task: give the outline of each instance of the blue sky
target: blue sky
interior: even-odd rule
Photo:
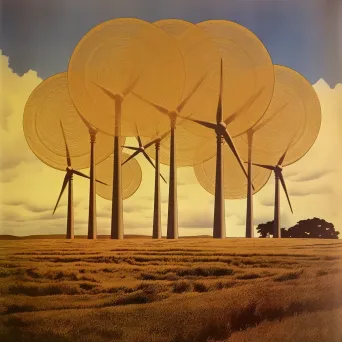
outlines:
[[[19,76],[31,69],[36,70],[41,78],[45,78],[67,69],[68,61],[74,48],[83,35],[93,27],[103,21],[118,17],[135,17],[152,22],[166,18],[179,18],[196,23],[207,19],[223,19],[235,21],[249,28],[262,40],[269,51],[274,63],[286,65],[297,70],[313,83],[322,78],[332,87],[342,82],[342,36],[342,27],[338,27],[342,21],[342,0],[241,0],[237,1],[217,0],[124,0],[28,0],[2,0],[2,25],[0,47],[5,55],[10,57],[10,65]]]

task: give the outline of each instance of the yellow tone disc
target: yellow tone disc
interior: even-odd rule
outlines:
[[[200,163],[209,158],[204,156],[205,155],[196,154],[196,151],[204,144],[210,139],[204,138],[197,135],[193,134],[180,125],[178,125],[175,130],[175,158],[177,167],[182,167],[193,166]],[[161,141],[160,146],[159,159],[161,164],[170,165],[170,133]],[[145,150],[148,155],[153,159],[155,159],[155,149],[154,145]],[[144,145],[155,139],[160,135],[156,134],[153,138],[142,137],[142,141],[143,145]]]
[[[247,197],[247,179],[235,157],[226,144],[224,144],[223,149],[224,184],[224,199],[242,199]],[[197,179],[201,186],[208,192],[215,195],[216,163],[216,153],[211,158],[204,162],[193,167]],[[261,190],[268,180],[272,172],[272,171],[261,168],[256,166],[252,166],[252,181],[255,189],[254,194]],[[201,148],[196,153],[207,156],[212,156],[212,151],[216,151],[216,141],[211,139],[210,143],[201,146]]]
[[[135,134],[135,124],[138,124],[142,134],[150,135],[155,129],[156,122],[161,128],[167,128],[169,124],[168,116],[154,116],[150,105],[130,92],[132,91],[147,100],[172,109],[177,106],[183,95],[185,76],[182,56],[173,39],[157,26],[139,19],[127,18],[120,18],[101,23],[88,32],[80,41],[76,47],[71,57],[68,70],[70,94],[75,105],[87,121],[100,130],[109,134],[114,135],[115,114],[122,114],[121,135],[126,136],[131,136]],[[108,92],[116,96],[116,100],[109,96]],[[122,106],[117,104],[122,101]]]
[[[207,33],[215,44],[223,61],[223,92],[222,96],[223,120],[228,126],[228,130],[233,137],[243,133],[258,122],[268,108],[272,97],[274,85],[274,72],[271,57],[262,42],[250,31],[244,27],[231,21],[219,20],[208,20],[196,25]],[[197,119],[213,122],[216,122],[216,108],[215,111],[204,111],[193,116]],[[218,77],[212,76],[213,80],[212,87],[218,89],[219,87]],[[209,130],[205,127],[201,127],[201,135],[206,136],[210,136]],[[192,131],[190,124],[188,129]]]
[[[122,166],[122,183],[123,199],[126,199],[132,196],[138,189],[141,183],[142,177],[142,171],[140,166],[138,162],[133,158]],[[96,166],[96,178],[107,184],[108,185],[104,185],[98,182],[96,186],[96,191],[99,196],[105,199],[112,200],[113,184],[113,162],[114,156],[112,153],[108,158]],[[124,153],[122,155],[122,163],[131,155]]]
[[[310,83],[300,74],[292,69],[279,65],[275,65],[275,84],[274,95],[267,111],[263,117],[248,133],[235,138],[236,145],[242,158],[247,161],[248,155],[248,145],[252,147],[252,159],[253,163],[276,165],[283,154],[287,151],[283,166],[291,164],[298,160],[310,149],[317,137],[320,128],[321,118],[321,111],[318,97]]]
[[[168,112],[174,111],[182,117],[194,116],[195,115],[202,116],[209,112],[213,112],[216,110],[219,93],[218,87],[213,87],[213,84],[218,84],[219,80],[220,58],[219,52],[215,45],[207,34],[197,26],[191,23],[182,20],[172,19],[156,21],[154,24],[162,29],[174,39],[183,56],[186,75],[185,87],[183,97],[177,107],[165,107]],[[175,131],[175,159],[177,167],[194,165],[194,154],[199,143],[204,139],[196,133],[201,131],[201,126],[196,123],[190,121],[186,121],[181,117],[176,120],[177,125]],[[170,158],[170,136],[167,137],[161,141],[160,154],[160,162],[169,166]],[[155,150],[150,148],[145,151],[153,158],[155,157]],[[165,115],[151,105],[151,111],[155,111],[155,115]],[[190,125],[192,128],[190,133],[186,128]],[[151,139],[143,139],[145,144]],[[161,131],[159,126],[155,128]]]
[[[69,150],[71,162],[71,167],[75,169],[82,169],[90,167],[90,136],[89,129],[86,124],[82,119],[74,106],[69,94],[67,79],[67,73],[59,73],[45,80],[38,85],[31,94],[26,104],[23,117],[23,128],[25,137],[29,146],[34,154],[46,164],[56,169],[63,170],[67,167],[67,153],[65,139]],[[113,152],[113,137],[99,132],[96,133],[96,145],[95,162],[98,163],[107,158]],[[63,134],[64,129],[65,141]]]

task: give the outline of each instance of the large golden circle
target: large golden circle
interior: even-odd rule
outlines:
[[[252,160],[254,163],[275,165],[287,149],[286,156],[282,164],[283,166],[291,164],[298,160],[310,149],[317,137],[320,128],[321,118],[321,111],[318,97],[312,86],[302,75],[290,68],[280,65],[275,65],[275,84],[274,95],[267,111],[263,117],[253,128],[249,130],[250,139],[253,138],[249,144],[252,148]],[[247,160],[248,156],[248,133],[235,138],[236,145],[243,159]]]
[[[223,147],[223,158],[224,178],[223,176],[224,196],[225,199],[242,199],[247,197],[247,179],[238,162],[226,143]],[[215,195],[216,163],[216,153],[213,155],[212,151],[216,150],[216,140],[212,140],[208,143],[201,146],[197,153],[211,158],[204,162],[194,166],[194,171],[199,184],[208,192]],[[261,190],[268,180],[272,171],[261,168],[256,166],[252,166],[252,180],[254,187],[253,195],[254,194]]]
[[[223,115],[223,119],[228,125],[228,129],[232,137],[243,133],[258,122],[265,112],[270,103],[272,97],[274,85],[274,72],[271,58],[267,50],[261,41],[250,31],[244,27],[234,22],[222,20],[209,20],[197,24],[197,26],[204,30],[216,45],[223,61],[223,93],[222,97]],[[203,112],[194,116],[198,119],[207,121],[216,122],[216,110]],[[206,136],[210,136],[209,130],[203,127],[201,130],[201,135]],[[211,87],[216,87],[218,90],[219,84],[215,78],[215,84]],[[191,130],[192,125],[189,125],[188,129]]]
[[[151,106],[131,93],[125,94],[128,88],[135,84],[132,90],[143,98],[169,108],[174,108],[180,101],[183,94],[185,75],[182,56],[173,39],[157,26],[139,19],[129,18],[118,18],[101,23],[89,31],[78,43],[71,57],[68,70],[70,94],[75,105],[87,121],[97,128],[109,134],[114,135],[115,113],[116,113],[115,100],[106,95],[100,86],[117,95],[124,95],[121,110],[122,116],[121,135],[126,136],[135,135],[135,123],[139,126],[142,134],[151,135],[150,128],[153,122],[158,122],[161,127],[167,127],[169,123],[168,117],[159,116],[153,117]]]
[[[156,21],[154,24],[162,29],[174,39],[183,56],[186,75],[184,93],[178,107],[165,108],[170,112],[174,110],[182,117],[186,117],[196,115],[202,116],[209,112],[213,112],[216,110],[219,93],[218,87],[212,85],[217,85],[219,81],[220,57],[219,51],[208,35],[196,25],[182,20],[172,19]],[[201,127],[196,123],[178,117],[175,132],[175,160],[178,167],[195,165],[194,154],[200,142],[204,139],[195,133],[201,131]],[[170,160],[170,135],[161,141],[160,152],[160,162],[169,166]],[[155,150],[150,148],[146,150],[150,157],[155,158]],[[158,116],[158,110],[152,107],[150,108]],[[190,125],[192,127],[191,132],[185,128]],[[143,140],[146,144],[149,140],[149,138]],[[160,126],[155,128],[160,132]]]
[[[90,136],[89,129],[81,118],[70,97],[68,89],[67,73],[59,73],[45,80],[38,85],[31,94],[25,106],[23,118],[23,128],[25,137],[29,146],[34,154],[42,161],[46,164],[56,169],[63,170],[67,167],[67,156],[65,143],[61,126],[63,127],[71,159],[71,166],[75,169],[82,169],[90,167]],[[113,137],[99,132],[96,133],[96,145],[95,162],[98,163],[107,158],[113,152]]]
[[[142,173],[140,165],[135,158],[133,158],[122,166],[122,198],[126,199],[132,196],[138,189],[141,183],[142,177]],[[108,200],[112,200],[113,184],[113,162],[114,156],[112,153],[108,158],[96,166],[96,178],[107,184],[107,185],[97,183],[96,187],[96,191],[99,196],[103,198]],[[122,163],[131,155],[122,152]]]

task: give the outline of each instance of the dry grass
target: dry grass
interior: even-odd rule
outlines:
[[[340,286],[342,279],[342,243],[337,240],[318,240],[228,239],[224,241],[202,238],[172,240],[133,239],[114,241],[104,239],[93,241],[78,239],[73,241],[40,239],[0,241],[0,341],[60,342],[74,341],[176,342],[241,341],[312,341],[341,342],[342,293]]]

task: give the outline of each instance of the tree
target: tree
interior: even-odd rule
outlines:
[[[273,220],[266,223],[259,224],[257,228],[257,232],[261,235],[258,237],[262,238],[266,238],[266,237],[268,233],[273,236],[274,224],[274,220]]]
[[[340,232],[335,230],[335,228],[333,224],[321,219],[315,217],[315,218],[304,220],[299,221],[296,225],[286,230],[282,228],[281,236],[285,238],[311,238],[334,239],[338,239]]]
[[[281,227],[281,238],[311,238],[334,239],[338,239],[340,232],[335,230],[335,228],[333,224],[321,219],[315,217],[315,218],[304,220],[299,221],[296,225],[287,229]],[[259,224],[256,231],[260,234],[259,238],[265,238],[268,233],[273,236],[273,225],[274,221],[270,221],[266,223]]]

